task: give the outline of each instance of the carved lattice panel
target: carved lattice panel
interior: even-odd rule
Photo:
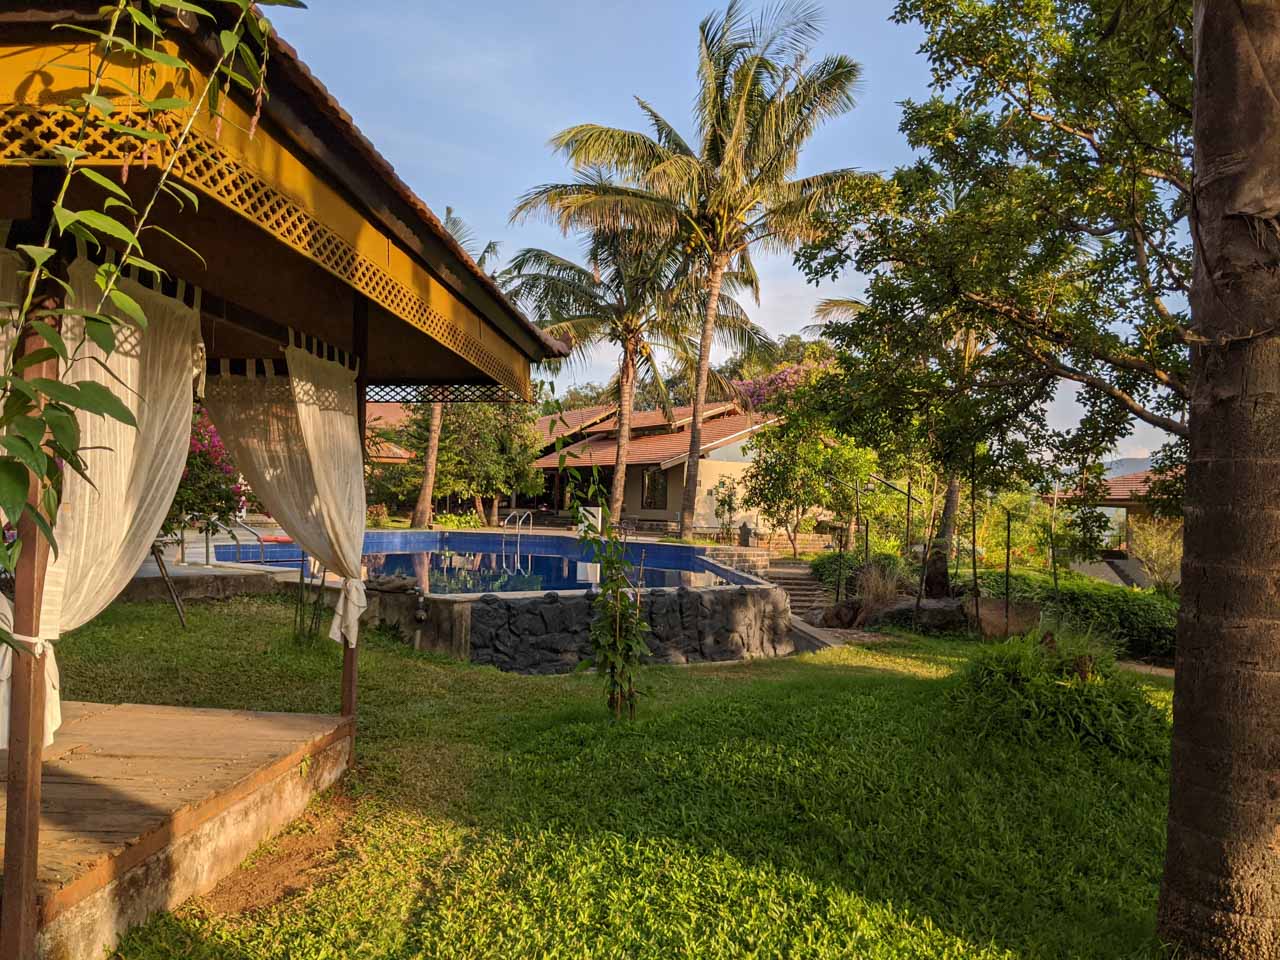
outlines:
[[[411,385],[371,384],[366,387],[366,398],[367,402],[406,403],[452,403],[485,402],[493,403],[526,402],[525,398],[500,384]]]
[[[456,325],[376,263],[361,255],[352,245],[305,209],[303,205],[282,193],[214,141],[193,132],[174,166],[174,175],[238,212],[398,317],[405,320],[494,378],[501,386],[497,392],[524,398],[531,394],[527,371],[514,368],[483,346],[476,337]],[[56,160],[53,146],[74,146],[80,124],[72,112],[55,106],[10,105],[0,110],[0,160]],[[87,162],[137,163],[140,141],[92,126],[81,148],[88,154]],[[168,157],[157,156],[168,148],[152,146],[149,161],[161,165]],[[173,117],[159,121],[172,132],[178,118]],[[131,122],[123,110],[112,119]]]

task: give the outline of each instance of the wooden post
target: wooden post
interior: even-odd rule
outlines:
[[[369,302],[363,295],[356,292],[353,307],[352,351],[358,362],[358,371],[356,381],[357,427],[363,448],[366,443],[368,368],[368,336]],[[355,717],[357,708],[358,648],[343,642],[343,664],[341,689],[341,716],[346,717]]]
[[[974,603],[975,625],[981,634],[980,605],[980,599],[977,568],[977,545],[976,541],[977,529],[976,495],[977,473],[976,445],[972,451],[971,468],[971,562]]]
[[[1005,575],[1005,637],[1008,638],[1010,631],[1010,577],[1011,555],[1011,512],[1006,508],[1006,552]]]
[[[36,892],[39,856],[39,830],[44,729],[46,656],[22,651],[13,660],[7,771],[3,895],[0,905],[0,957],[4,960],[26,960],[35,956],[38,925]],[[26,511],[16,525],[23,546],[15,573],[14,634],[35,637],[40,635],[40,615],[50,546]],[[28,367],[23,378],[57,378],[57,358]],[[24,354],[45,345],[39,334],[29,330],[19,351]],[[38,510],[41,492],[37,478],[31,478],[27,503]]]
[[[907,483],[906,504],[906,525],[905,550],[905,556],[909,562],[911,556],[912,518],[912,478],[909,474]]]

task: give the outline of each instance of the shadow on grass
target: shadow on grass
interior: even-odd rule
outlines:
[[[646,670],[639,721],[614,725],[605,718],[599,677],[524,678],[426,658],[372,635],[362,654],[360,731],[354,793],[404,815],[403,843],[419,842],[448,825],[469,827],[459,851],[415,854],[422,868],[385,879],[409,896],[404,912],[389,917],[425,956],[552,956],[792,955],[1001,957],[1108,958],[1151,956],[1151,930],[1163,852],[1167,770],[1095,753],[971,742],[950,729],[945,696],[949,672],[968,655],[963,645],[923,644],[720,668]],[[195,609],[191,634],[174,636],[167,610],[138,606],[109,614],[63,643],[66,682],[85,698],[266,709],[334,710],[339,677],[337,649],[295,650],[282,641],[292,608],[253,600]],[[188,935],[191,957],[241,960],[187,913],[151,924],[146,944]],[[266,926],[243,941],[266,949],[274,934]],[[299,917],[317,946],[332,935]]]
[[[463,867],[453,886],[425,891],[417,919],[430,931],[445,913],[502,932],[504,911],[523,924],[563,925],[563,914],[612,900],[619,915],[595,918],[625,943],[629,928],[617,919],[641,907],[657,890],[675,902],[694,889],[706,923],[741,924],[742,948],[769,934],[754,928],[756,907],[778,912],[778,927],[796,927],[788,951],[846,914],[845,938],[878,914],[884,944],[904,936],[897,950],[943,951],[912,939],[933,930],[963,943],[1039,957],[1153,957],[1153,915],[1162,858],[1167,772],[1159,766],[1064,748],[1043,750],[967,741],[946,722],[945,678],[812,662],[694,695],[677,704],[645,703],[640,722],[615,725],[579,708],[530,717],[509,727],[493,764],[471,787],[467,804],[476,833],[475,865],[502,849],[487,874],[482,867]],[[471,885],[494,899],[485,917],[460,906],[459,895]],[[716,901],[732,892],[754,899],[717,912]],[[645,928],[659,942],[670,933],[670,922]],[[453,928],[436,930],[440,936],[466,936]]]

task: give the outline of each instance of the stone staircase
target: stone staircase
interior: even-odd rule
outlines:
[[[788,595],[793,618],[803,618],[811,608],[820,603],[829,604],[833,602],[834,596],[827,586],[813,576],[807,564],[789,564],[776,562],[768,568],[765,578],[784,590]]]

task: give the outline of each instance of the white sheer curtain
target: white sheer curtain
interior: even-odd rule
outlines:
[[[366,512],[362,447],[356,412],[356,373],[344,365],[322,359],[291,343],[285,350],[288,376],[276,376],[269,361],[261,374],[252,360],[245,376],[232,375],[225,360],[219,374],[209,378],[205,399],[209,415],[240,470],[274,519],[310,558],[344,579],[330,635],[336,641],[356,645],[359,617],[367,605],[361,565]]]
[[[85,334],[85,321],[75,316],[64,317],[62,335],[75,359],[62,376],[68,382],[93,381],[108,387],[133,413],[138,427],[82,412],[77,415],[84,458],[92,485],[70,469],[64,473],[62,503],[54,530],[59,554],[50,557],[41,610],[39,639],[46,642],[46,745],[60,724],[59,679],[51,641],[93,618],[119,594],[140,567],[161,527],[182,476],[189,444],[193,395],[193,364],[201,354],[199,311],[123,277],[117,286],[140,304],[149,323],[144,331],[113,309],[105,311],[118,319],[115,350],[108,356]],[[69,267],[70,308],[93,311],[101,294],[94,278],[97,267],[83,258]],[[12,650],[0,650],[0,743],[7,744]],[[0,299],[13,299],[9,294],[11,255],[0,266]],[[11,630],[13,610],[6,599],[0,606],[0,623]]]

